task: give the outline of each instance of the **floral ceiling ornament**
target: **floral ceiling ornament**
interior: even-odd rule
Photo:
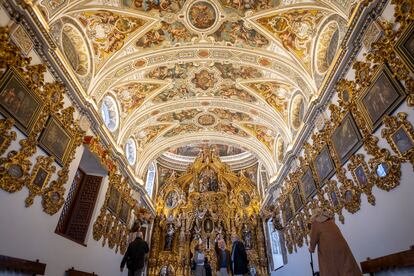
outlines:
[[[218,81],[215,77],[214,75],[215,74],[210,72],[205,69],[204,69],[197,73],[195,73],[193,80],[192,78],[192,83],[194,84],[196,88],[199,88],[203,90],[204,91],[214,87],[215,85]]]

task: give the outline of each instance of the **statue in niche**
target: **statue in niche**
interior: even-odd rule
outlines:
[[[211,219],[209,218],[207,218],[204,222],[204,231],[207,233],[211,233],[213,230],[213,223]]]
[[[206,168],[201,172],[199,176],[199,180],[200,192],[211,191],[212,191],[216,192],[218,189],[218,181],[217,176],[214,170],[210,168]]]
[[[178,197],[179,197],[176,191],[172,191],[168,193],[166,200],[166,205],[168,208],[172,208],[176,207],[176,206],[178,202]]]
[[[243,240],[246,248],[246,250],[252,249],[253,245],[252,244],[252,237],[251,232],[247,225],[248,224],[244,224],[243,226],[242,235]]]
[[[189,193],[194,192],[195,191],[195,187],[194,182],[191,182],[189,186]]]
[[[199,242],[201,239],[201,229],[202,231],[201,227],[200,222],[197,216],[196,218],[194,228],[194,240],[197,240]]]
[[[173,240],[174,236],[174,232],[175,232],[173,224],[169,224],[167,228],[165,242],[164,250],[167,251],[172,251]]]

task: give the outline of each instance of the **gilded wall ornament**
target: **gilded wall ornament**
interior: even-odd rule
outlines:
[[[367,195],[368,201],[371,205],[375,205],[375,198],[372,194],[372,188],[374,184],[371,173],[365,160],[365,156],[362,154],[357,154],[352,156],[348,165],[348,169],[351,173],[354,180],[354,183],[358,184],[360,190]]]
[[[400,157],[402,161],[409,161],[414,167],[414,133],[412,124],[407,119],[407,113],[400,112],[395,116],[388,116],[384,118],[385,127],[382,131],[382,137],[385,138],[395,153]]]
[[[8,149],[12,141],[16,140],[16,132],[11,130],[14,124],[14,120],[9,118],[7,119],[0,119],[0,156]]]
[[[38,156],[36,159],[37,161],[32,170],[30,178],[26,185],[29,190],[29,195],[25,201],[26,207],[30,207],[33,203],[34,197],[42,195],[42,191],[44,187],[48,184],[49,180],[52,175],[56,171],[56,167],[51,164],[55,161],[52,157],[42,156]]]

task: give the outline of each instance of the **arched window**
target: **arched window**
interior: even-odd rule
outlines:
[[[146,187],[145,187],[147,192],[150,197],[152,197],[153,190],[155,177],[156,171],[154,163],[151,163],[149,166],[147,174]]]
[[[273,227],[273,223],[271,219],[267,222],[268,231],[269,235],[269,240],[271,252],[271,267],[272,271],[276,270],[284,265],[284,261],[283,254],[284,254],[281,241],[281,237],[279,231],[275,230]]]
[[[102,102],[101,109],[101,113],[103,120],[109,131],[113,132],[118,128],[119,122],[119,115],[117,106],[115,101],[113,98],[109,96],[105,96]]]
[[[125,148],[125,155],[127,160],[130,165],[134,165],[136,161],[136,144],[134,140],[135,139],[129,138],[126,143]]]

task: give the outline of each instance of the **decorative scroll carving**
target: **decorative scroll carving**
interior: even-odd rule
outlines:
[[[37,161],[32,171],[29,182],[26,185],[29,190],[29,195],[25,201],[26,207],[32,206],[34,197],[42,195],[43,188],[47,185],[52,174],[56,171],[56,167],[51,165],[54,161],[53,157],[39,156],[36,159]]]
[[[18,74],[27,89],[41,100],[40,112],[31,126],[23,131],[28,136],[19,142],[21,148],[17,151],[11,151],[7,153],[6,157],[0,158],[0,188],[11,193],[21,190],[25,184],[29,190],[29,195],[25,202],[27,207],[33,204],[34,196],[42,196],[43,211],[51,215],[55,214],[64,203],[64,194],[65,190],[63,186],[67,181],[70,164],[74,157],[76,148],[80,145],[83,134],[73,117],[74,107],[63,108],[63,98],[64,88],[61,83],[44,83],[46,68],[44,64],[29,65],[30,59],[23,56],[17,47],[10,43],[8,29],[0,27],[0,43],[1,47],[0,68],[3,69],[7,68],[9,74]],[[39,156],[31,174],[29,173],[32,162],[28,159],[36,153],[38,144],[38,136],[45,127],[47,120],[52,115],[57,119],[65,130],[71,136],[71,140],[66,148],[62,168],[58,173],[58,178],[47,185],[49,179],[55,171],[55,167],[51,165],[53,158]],[[11,121],[9,120],[0,125],[5,131],[3,135],[4,139],[0,149],[2,153],[6,151],[11,142],[16,136],[15,132],[5,133],[10,128]]]
[[[7,119],[1,119],[0,122],[0,156],[8,149],[12,141],[16,140],[16,132],[11,130],[13,126],[14,122],[14,120],[9,118]]]

